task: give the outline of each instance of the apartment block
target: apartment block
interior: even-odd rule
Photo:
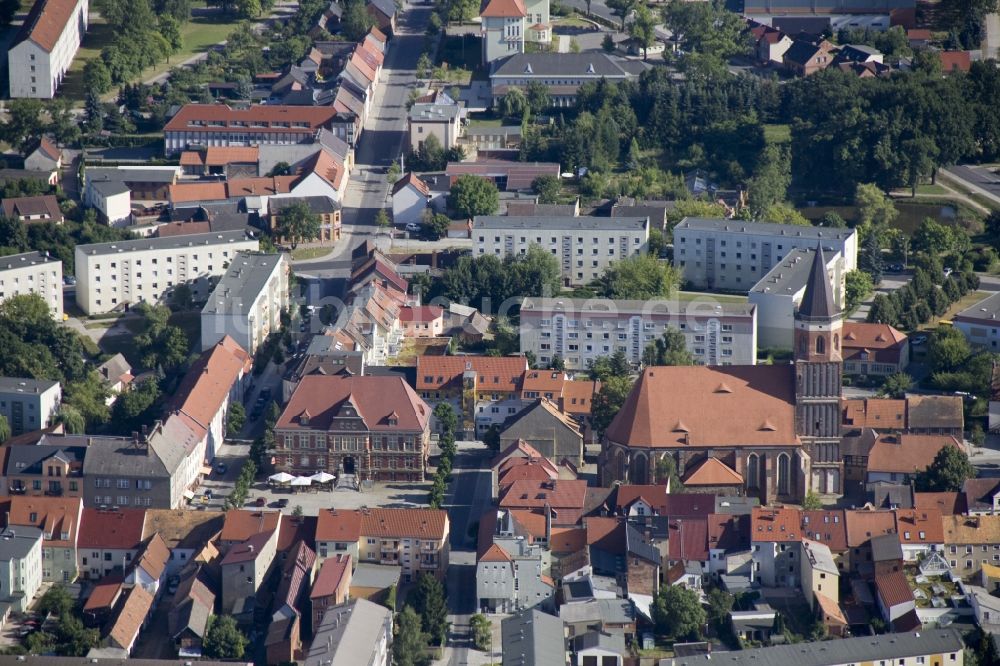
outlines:
[[[9,93],[12,98],[50,99],[54,97],[79,48],[88,26],[88,0],[36,0],[27,15],[8,52]]]
[[[557,356],[564,360],[566,370],[585,370],[590,362],[622,350],[632,363],[638,364],[647,345],[660,338],[668,327],[680,330],[684,335],[688,350],[700,365],[753,365],[756,361],[756,307],[746,303],[721,303],[707,296],[691,301],[667,299],[653,301],[567,298],[525,298],[521,305],[520,328],[520,348],[522,353],[532,352],[540,364],[545,365]]]
[[[571,217],[478,216],[474,219],[471,233],[476,255],[492,254],[498,257],[524,255],[532,245],[537,245],[559,258],[562,280],[568,286],[582,286],[601,276],[606,268],[616,261],[645,253],[648,245],[649,221],[647,217],[608,218],[583,216]]]
[[[214,286],[215,278],[224,274],[239,251],[258,251],[259,242],[242,231],[225,232],[80,245],[75,250],[78,304],[86,314],[99,314],[142,302],[159,302],[171,298],[177,285],[184,284],[190,287],[194,301],[205,300]]]
[[[838,255],[843,261],[838,274],[844,274],[857,268],[858,237],[854,230],[704,218],[689,218],[681,221],[674,229],[674,265],[681,272],[683,281],[692,288],[726,290],[745,292],[753,287],[794,249],[815,249],[820,243],[828,255]]]
[[[0,377],[0,415],[6,416],[12,435],[16,435],[48,427],[61,402],[61,386],[57,381],[25,378]]]
[[[289,308],[289,262],[286,254],[258,254],[239,251],[219,281],[201,312],[201,346],[204,351],[213,346],[227,334],[252,356],[270,333],[279,329],[281,312]]]
[[[15,527],[11,526],[0,530],[0,603],[6,604],[15,612],[22,613],[27,611],[42,583],[42,532],[38,528],[25,526]]]
[[[62,261],[49,256],[46,252],[31,252],[0,257],[0,302],[18,295],[34,293],[43,297],[55,319],[61,321],[63,316],[63,278]]]

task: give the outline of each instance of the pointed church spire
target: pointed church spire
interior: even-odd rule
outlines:
[[[826,269],[826,262],[821,243],[819,243],[815,252],[808,282],[798,311],[800,316],[806,319],[832,319],[838,316],[839,312],[834,299],[832,288]]]

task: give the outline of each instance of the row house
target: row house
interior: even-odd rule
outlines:
[[[119,509],[115,510],[91,508],[83,508],[78,539],[78,568],[82,578],[96,580],[115,572],[123,576],[125,571],[136,557],[143,542],[145,510],[134,508]]]
[[[83,502],[78,498],[32,497],[15,496],[11,498],[7,519],[8,528],[12,526],[34,527],[41,530],[43,539],[42,546],[42,578],[44,582],[60,583],[64,584],[74,582],[78,576],[78,539],[83,510]]]
[[[219,544],[225,550],[220,564],[221,594],[221,612],[238,616],[253,611],[256,596],[271,570],[276,558],[281,517],[277,512],[251,512],[237,510],[227,512],[224,526],[219,538]]]
[[[572,465],[562,462],[558,465],[542,454],[534,446],[523,440],[518,440],[508,446],[494,458],[490,465],[492,484],[492,496],[496,497],[513,483],[518,480],[554,481],[560,479],[571,480],[577,478],[576,470]]]
[[[942,519],[943,556],[947,559],[952,571],[966,580],[975,579],[984,569],[1000,566],[1000,515],[977,515],[973,516],[953,515],[944,515]]]
[[[317,521],[315,539],[319,562],[331,557],[349,556],[355,567],[362,563],[401,566],[403,583],[415,582],[420,574],[430,574],[443,581],[448,566],[450,549],[449,540],[450,522],[446,511],[433,509],[374,508],[355,510],[326,509],[320,512]]]
[[[919,435],[948,435],[962,441],[964,426],[964,412],[962,396],[912,395],[902,399],[844,399],[841,403],[842,418],[841,429],[846,434],[870,428],[883,432],[888,431]]]

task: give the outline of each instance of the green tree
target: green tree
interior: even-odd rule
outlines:
[[[396,630],[393,637],[392,650],[392,662],[394,666],[429,666],[430,660],[426,653],[427,638],[422,629],[422,620],[413,607],[407,604],[396,620]]]
[[[957,447],[948,445],[944,447],[938,452],[930,466],[925,471],[918,473],[915,481],[917,490],[927,492],[956,492],[961,490],[962,486],[967,479],[975,477],[976,472],[967,455]]]
[[[177,310],[184,311],[189,310],[193,308],[193,293],[189,285],[185,283],[181,283],[174,288],[172,300],[172,304]]]
[[[552,175],[543,175],[534,179],[532,183],[532,189],[538,196],[539,203],[544,204],[554,204],[558,203],[562,187],[559,177]]]
[[[824,214],[822,218],[821,217],[818,225],[831,228],[847,228],[847,223],[845,219],[835,212],[831,211]]]
[[[312,213],[306,202],[298,201],[280,209],[277,230],[282,239],[290,243],[293,250],[297,247],[299,242],[313,240],[319,237],[321,230],[321,223],[318,215]]]
[[[847,273],[845,277],[845,287],[846,311],[852,311],[871,293],[874,288],[871,277],[868,273],[858,270],[854,270]]]
[[[616,49],[616,45],[611,33],[607,32],[604,37],[601,45],[602,49],[605,53],[610,54],[614,53]]]
[[[244,634],[240,631],[234,618],[228,615],[210,617],[203,644],[203,651],[208,658],[237,660],[243,658],[248,642]]]
[[[791,158],[787,149],[781,145],[769,144],[764,148],[754,173],[747,184],[748,202],[752,216],[761,218],[771,206],[785,202],[788,188],[791,183]]]
[[[483,614],[477,613],[470,618],[470,627],[473,637],[473,643],[476,649],[483,651],[490,649],[492,644],[492,624]]]
[[[96,58],[88,61],[84,68],[84,86],[87,91],[91,91],[99,95],[108,92],[112,86],[111,74],[102,59]]]
[[[913,379],[910,375],[904,372],[897,372],[886,377],[878,393],[881,396],[889,398],[900,399],[904,397],[906,392],[912,387]]]
[[[472,175],[464,175],[459,177],[451,187],[449,201],[451,207],[461,218],[472,218],[478,215],[490,215],[495,213],[499,205],[499,195],[496,186],[492,181]]]
[[[928,360],[933,372],[953,370],[959,367],[967,361],[971,354],[971,348],[963,333],[957,328],[950,326],[938,326],[931,335],[928,344]]]
[[[645,3],[639,3],[636,7],[633,21],[628,27],[629,34],[642,49],[643,53],[643,59],[646,60],[648,48],[653,45],[656,39],[655,32],[656,20],[653,13]]]
[[[898,212],[892,199],[887,196],[875,184],[859,184],[856,189],[854,198],[855,204],[858,208],[860,233],[863,238],[869,233],[883,234],[898,216]]]
[[[621,21],[621,31],[625,31],[626,27],[626,20],[639,3],[638,0],[607,0],[607,6],[612,10],[613,14],[619,17]]]
[[[519,88],[511,87],[500,100],[499,105],[499,111],[502,117],[520,119],[528,111],[529,107],[528,99],[524,92]]]
[[[598,291],[603,297],[617,299],[647,299],[667,297],[676,289],[680,279],[677,270],[670,264],[647,254],[629,256],[609,266],[598,280]]]
[[[236,401],[232,401],[229,406],[229,411],[227,417],[227,422],[226,433],[230,436],[238,436],[246,422],[247,416],[244,406]]]
[[[953,229],[928,217],[923,220],[912,237],[912,246],[915,250],[937,255],[951,251],[955,241]]]
[[[445,434],[452,435],[455,433],[458,423],[458,419],[454,409],[450,403],[446,402],[441,402],[433,409],[433,414],[437,427],[438,432],[443,435]]]
[[[761,211],[760,217],[761,221],[788,224],[793,224],[803,226],[811,226],[811,224],[803,215],[790,204],[786,202],[776,202],[769,205]]]
[[[707,618],[715,627],[724,627],[729,621],[729,613],[734,609],[735,599],[733,595],[718,587],[712,587],[707,594]]]
[[[501,442],[500,437],[500,429],[496,424],[492,424],[483,435],[483,442],[492,450],[499,451]]]
[[[679,475],[675,459],[670,454],[664,454],[657,458],[654,465],[654,478],[656,483],[661,484],[668,484],[671,493],[679,493],[683,492],[684,488]]]
[[[438,240],[447,236],[448,230],[451,224],[451,220],[446,215],[438,213],[430,213],[431,209],[426,209],[429,213],[423,223],[423,233],[431,240]]]
[[[411,593],[411,599],[414,609],[421,617],[423,632],[428,635],[431,643],[435,645],[444,645],[450,624],[447,620],[448,611],[443,584],[437,578],[430,574],[424,573],[418,577],[417,586]]]
[[[0,413],[0,443],[4,442],[11,437],[12,433],[7,417]]]
[[[383,231],[387,229],[391,226],[391,222],[385,208],[380,208],[377,213],[375,219],[376,226]]]
[[[398,160],[393,160],[388,168],[387,173],[387,179],[390,184],[395,184],[399,180],[401,173],[401,168],[399,164]]]
[[[654,595],[652,610],[652,619],[657,634],[680,640],[697,640],[701,635],[701,631],[707,620],[707,615],[700,602],[697,593],[685,587],[663,584]]]
[[[531,113],[536,116],[543,113],[551,107],[551,98],[548,86],[536,80],[532,80],[524,87],[524,92],[527,102],[527,106]]]
[[[694,358],[687,349],[684,334],[678,329],[671,326],[666,326],[661,337],[647,344],[643,356],[643,364],[649,366],[681,366],[694,365]]]
[[[599,436],[603,437],[603,435],[615,417],[621,409],[632,388],[632,379],[627,376],[613,376],[602,381],[601,389],[593,398],[591,408],[591,416],[592,426]]]
[[[97,629],[89,629],[84,626],[82,620],[69,613],[61,615],[56,629],[57,651],[60,656],[83,657],[93,648],[98,646],[101,638],[100,633]]]
[[[151,378],[134,384],[129,390],[120,395],[114,404],[112,412],[111,427],[114,432],[124,435],[140,430],[141,426],[151,424],[158,412],[161,393],[160,389],[156,381]]]
[[[43,596],[39,603],[38,610],[44,614],[51,614],[59,617],[71,614],[74,604],[73,598],[63,585],[57,584],[51,587]]]
[[[720,67],[731,57],[748,53],[750,49],[749,37],[740,16],[726,10],[719,4],[711,2],[688,3],[681,0],[671,0],[663,9],[664,23],[671,31],[684,50],[689,52],[688,60],[695,55],[694,60],[702,70],[718,72]]]
[[[375,24],[375,20],[367,11],[363,0],[352,0],[346,5],[341,24],[341,30],[344,37],[348,40],[354,42],[360,41],[367,34]]]
[[[7,104],[8,118],[0,133],[5,141],[23,151],[33,141],[43,133],[44,127],[43,112],[44,108],[41,100],[22,98],[10,100]]]
[[[86,432],[86,420],[79,410],[67,403],[63,403],[59,408],[55,417],[55,422],[61,424],[64,428],[65,432],[69,434],[82,434]],[[0,433],[0,441],[3,440],[2,433]]]
[[[168,14],[166,15],[161,15],[158,20],[159,28],[160,32],[169,44],[173,52],[175,52],[181,49],[183,45],[183,40],[180,21],[174,16]]]
[[[822,509],[822,502],[817,494],[810,490],[807,493],[802,503],[802,510],[818,510]]]

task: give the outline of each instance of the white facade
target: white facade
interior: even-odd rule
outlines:
[[[54,319],[61,321],[63,317],[63,277],[62,262],[41,252],[27,253],[0,257],[0,302],[18,295],[33,293],[41,295],[48,305]]]
[[[647,253],[649,226],[648,218],[480,216],[474,219],[471,233],[476,255],[492,254],[499,257],[526,254],[530,246],[536,245],[556,256],[560,263],[561,276],[566,286],[582,286],[601,276],[607,267],[618,260]]]
[[[513,2],[501,2],[488,2],[483,12],[481,34],[483,42],[483,63],[489,63],[516,53],[524,53],[525,41],[531,41],[547,43],[552,40],[552,32],[550,28],[550,7],[549,0],[530,0],[524,3],[525,14],[521,14]]]
[[[189,285],[195,302],[207,298],[216,278],[224,273],[238,251],[258,251],[259,241],[240,231],[234,231],[76,246],[75,254],[77,289],[77,303],[86,314],[106,313],[129,304],[160,301],[172,296],[175,285]]]
[[[86,203],[97,210],[101,219],[111,226],[125,226],[131,223],[131,191],[121,183],[109,183],[88,181],[85,196]]]
[[[755,285],[793,249],[815,249],[821,242],[825,252],[842,256],[844,274],[857,268],[857,235],[854,230],[701,218],[685,218],[674,228],[674,265],[681,272],[683,281],[691,288],[725,290],[745,292]]]
[[[22,613],[27,611],[42,582],[42,533],[37,527],[11,526],[0,531],[0,602],[9,604],[14,612]]]
[[[993,294],[987,298],[960,312],[953,319],[953,325],[963,333],[971,345],[990,350],[997,350],[1000,346],[1000,294]]]
[[[439,143],[446,151],[457,145],[461,132],[462,107],[453,102],[449,104],[419,103],[413,105],[409,112],[408,119],[408,129],[410,149],[415,152],[432,135],[436,137]]]
[[[279,329],[281,312],[289,308],[289,263],[286,254],[254,254],[241,252],[237,254],[209,297],[201,313],[201,350],[207,350],[228,334],[252,356],[270,333]]]
[[[61,385],[56,381],[25,378],[0,377],[0,414],[6,418],[13,435],[16,435],[48,427],[61,402]]]
[[[88,0],[38,0],[25,21],[33,21],[34,25],[24,39],[12,47],[8,53],[9,90],[11,98],[26,98],[49,99],[53,98],[79,48],[88,23]]]
[[[761,348],[780,349],[792,349],[793,339],[794,315],[804,294],[814,250],[798,249],[792,250],[750,289],[747,300],[757,308],[757,321],[758,341]],[[846,261],[841,253],[827,255],[827,272],[832,285],[835,303],[842,310],[845,302],[846,276]]]
[[[716,302],[707,295],[691,302],[673,299],[635,301],[600,299],[547,298],[525,298],[520,309],[520,348],[522,353],[532,352],[542,366],[548,364],[557,355],[564,361],[566,370],[574,371],[587,370],[589,362],[623,351],[630,362],[638,364],[647,345],[660,338],[668,326],[684,333],[687,349],[701,365],[752,365],[756,363],[756,311],[753,305]]]
[[[421,222],[423,213],[428,207],[428,198],[412,184],[408,184],[392,194],[392,204],[393,222],[398,225]]]

